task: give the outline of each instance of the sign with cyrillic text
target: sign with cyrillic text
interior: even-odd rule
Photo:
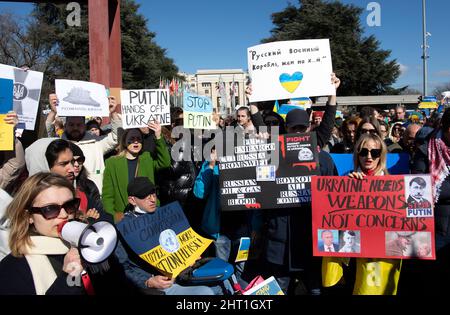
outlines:
[[[281,41],[259,45],[248,48],[248,64],[249,74],[252,80],[252,93],[250,97],[250,102],[254,102],[317,96],[335,95],[335,87],[331,84],[332,62],[330,47],[328,39],[313,39],[310,40]]]

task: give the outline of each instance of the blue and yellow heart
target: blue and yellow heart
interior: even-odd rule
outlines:
[[[288,92],[293,93],[298,87],[302,81],[303,77],[303,73],[301,72],[295,72],[294,74],[290,75],[286,73],[281,74],[279,78],[279,80],[284,89],[286,89]]]

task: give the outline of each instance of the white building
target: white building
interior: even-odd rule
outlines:
[[[245,95],[245,90],[249,76],[246,72],[241,69],[219,69],[215,70],[198,70],[195,75],[183,74],[186,79],[186,83],[191,91],[199,95],[211,97],[213,105],[217,112],[220,112],[220,108],[219,81],[221,80],[225,83],[226,101],[226,114],[232,113],[234,109],[232,106],[247,105],[248,101]],[[235,83],[234,93],[230,90],[233,82]],[[233,95],[234,97],[234,103],[233,100]]]

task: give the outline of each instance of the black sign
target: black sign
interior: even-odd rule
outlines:
[[[235,147],[233,155],[221,156],[219,165],[220,175],[220,190],[222,210],[228,211],[233,210],[262,209],[288,208],[311,202],[311,175],[319,175],[317,143],[315,132],[311,133],[280,135],[277,140],[251,139],[245,139],[243,144]]]

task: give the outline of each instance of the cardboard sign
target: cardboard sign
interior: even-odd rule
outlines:
[[[306,97],[328,95],[335,95],[335,88],[331,83],[332,63],[330,47],[328,39],[316,39],[312,40],[281,41],[259,45],[248,48],[248,64],[249,74],[252,79],[252,94],[250,97],[250,102],[268,101],[278,99],[289,99],[301,97]]]
[[[0,114],[5,114],[7,113],[13,109],[13,92],[14,84],[13,80],[0,78]]]
[[[278,283],[274,277],[272,276],[244,293],[244,295],[284,295],[284,294]]]
[[[435,259],[434,226],[434,211],[432,203],[431,177],[427,175],[399,175],[395,176],[372,176],[359,180],[346,177],[325,177],[321,176],[313,177],[312,183],[313,239],[313,250],[314,256],[416,259]]]
[[[59,116],[69,117],[74,116],[109,117],[109,102],[105,86],[97,83],[83,81],[69,80],[55,80],[55,90],[58,97],[59,103],[57,110]]]
[[[171,124],[170,111],[170,95],[168,89],[149,89],[147,90],[123,90],[120,92],[121,98],[122,120],[124,130],[125,129],[147,127],[149,122],[158,121],[162,126]]]
[[[319,174],[317,145],[315,132],[307,134],[291,134],[279,136],[277,141],[267,142],[261,139],[245,139],[242,145],[236,146],[233,155],[220,157],[219,162],[221,206],[223,211],[236,210],[261,209],[290,208],[311,202],[311,176]],[[274,153],[278,161],[272,161],[270,155]]]
[[[184,92],[183,98],[184,108],[184,128],[201,129],[216,129],[216,124],[213,119],[213,103],[209,97],[201,96],[188,92]]]
[[[177,201],[159,208],[153,213],[148,213],[129,220],[123,220],[118,223],[117,227],[122,236],[133,251],[145,261],[157,269],[163,274],[169,277],[175,277],[185,269],[194,263],[213,241],[202,237],[195,232],[190,226],[179,203]]]
[[[10,151],[14,150],[14,126],[10,124],[6,124],[4,121],[6,114],[0,114],[0,151]]]
[[[410,157],[408,153],[388,153],[387,156],[386,166],[390,174],[392,175],[409,174],[409,163]],[[343,153],[332,153],[331,156],[336,166],[339,176],[347,175],[354,170],[353,154]]]
[[[19,121],[19,127],[23,127],[27,130],[34,130],[38,111],[43,78],[43,73],[35,71],[29,70],[26,71],[15,67],[0,64],[0,77],[12,80],[14,81],[13,96],[13,110],[17,113]]]

